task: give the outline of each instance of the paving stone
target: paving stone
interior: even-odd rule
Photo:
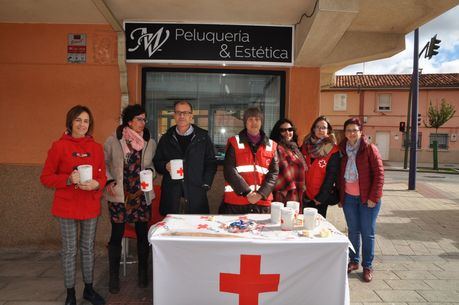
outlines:
[[[37,301],[55,301],[57,297],[65,290],[64,285],[62,280],[56,280],[50,279],[45,281],[41,280],[37,280],[33,278],[26,279],[22,279],[19,281],[10,282],[7,286],[1,289],[0,300],[5,301],[28,301],[32,300]]]
[[[454,302],[459,301],[459,292],[450,290],[446,291],[442,291],[428,290],[430,291],[424,290],[418,291],[418,293],[422,295],[428,302]]]
[[[378,279],[384,280],[389,279],[401,279],[392,271],[380,271],[375,270],[374,273],[374,278],[375,280]]]
[[[440,268],[435,264],[431,262],[413,262],[411,263],[404,263],[404,264],[407,269],[407,270],[414,271],[420,270],[437,271],[442,271],[442,269]]]
[[[410,270],[406,267],[405,263],[406,264],[405,262],[395,262],[397,263],[392,262],[390,263],[382,263],[376,264],[373,266],[374,270],[389,270],[393,271],[398,270]]]
[[[408,303],[394,303],[390,302],[392,303],[364,303],[364,305],[408,305]]]
[[[425,284],[426,283],[435,290],[455,290],[459,291],[459,280],[424,280]]]
[[[427,284],[422,280],[387,280],[385,281],[392,289],[397,290],[419,290],[424,289],[431,290],[432,288],[431,286]]]
[[[393,272],[401,279],[438,279],[438,277],[436,277],[431,273],[428,271],[423,270],[417,271],[403,271],[397,270]],[[436,271],[431,271],[434,272]]]
[[[382,301],[380,297],[372,290],[362,289],[358,288],[360,289],[355,289],[350,291],[350,299],[354,302],[380,302]]]
[[[422,296],[415,291],[405,290],[375,290],[376,294],[385,302],[421,302],[425,300]]]
[[[373,280],[369,283],[363,283],[360,281],[350,281],[349,284],[350,290],[356,289],[360,289],[363,285],[366,289],[373,290],[378,290],[376,289],[383,290],[388,290],[392,288],[383,280],[378,278]],[[430,288],[428,289],[431,289],[429,285],[426,286]]]
[[[441,268],[442,269],[446,271],[458,271],[459,273],[459,262],[450,262],[444,261],[446,262],[436,262],[435,264]]]
[[[454,270],[449,270],[451,271],[430,271],[436,278],[441,279],[459,279],[459,272]]]
[[[14,301],[10,302],[7,302],[1,305],[62,305],[62,301],[44,301],[46,302],[38,301],[39,302],[35,301]]]
[[[2,268],[1,272],[2,276],[11,276],[15,277],[26,276],[30,277],[34,276],[38,276],[43,273],[54,265],[51,263],[41,263],[26,261],[19,262],[17,261],[11,261],[11,263],[5,264]]]

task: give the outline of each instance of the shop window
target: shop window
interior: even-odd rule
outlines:
[[[333,111],[346,111],[347,109],[347,94],[335,94],[334,97],[334,102]]]
[[[421,149],[422,145],[422,133],[420,132],[418,132],[417,145],[417,149]],[[403,133],[402,140],[402,147],[405,148],[406,148],[407,145],[409,148],[410,144],[409,141],[406,141],[405,134],[407,133]],[[411,135],[412,134],[408,134],[408,140],[410,139]]]
[[[259,107],[264,113],[265,119],[263,129],[268,135],[276,121],[283,116],[285,93],[285,72],[281,71],[226,70],[192,69],[144,68],[143,73],[143,103],[146,109],[148,117],[148,127],[156,140],[176,123],[173,118],[173,103],[178,100],[188,100],[193,106],[193,123],[204,129],[208,130],[209,134],[217,149],[217,159],[223,160],[228,138],[238,133],[243,127],[242,119],[244,110],[253,106]]]
[[[429,148],[433,149],[433,142],[436,138],[437,140],[439,150],[440,149],[448,149],[448,145],[449,135],[447,134],[437,134],[431,133],[429,139]]]
[[[380,112],[384,112],[391,111],[391,94],[378,94],[377,97],[377,111]]]

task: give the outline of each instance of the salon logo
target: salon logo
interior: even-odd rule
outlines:
[[[147,32],[147,28],[142,27],[136,29],[131,32],[130,37],[134,42],[135,40],[137,44],[135,47],[127,49],[129,52],[133,52],[140,48],[142,48],[148,52],[148,56],[150,57],[157,52],[162,51],[161,48],[168,39],[170,35],[170,30],[164,30],[164,27],[162,27],[153,34]]]

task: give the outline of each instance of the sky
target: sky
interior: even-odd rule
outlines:
[[[419,68],[422,68],[422,73],[459,73],[459,5],[425,24],[419,28],[419,51],[421,51],[425,44],[430,41],[431,37],[437,34],[437,39],[441,40],[439,51],[440,52],[429,60],[422,55],[419,61]],[[337,75],[352,74],[359,72],[364,72],[364,74],[411,74],[413,63],[413,51],[414,31],[405,36],[405,50],[389,58],[368,62],[351,65],[341,70],[336,72]]]

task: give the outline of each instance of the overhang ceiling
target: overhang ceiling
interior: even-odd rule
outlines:
[[[404,36],[418,27],[459,4],[458,0],[319,0],[314,11],[316,0],[196,0],[190,1],[178,0],[25,0],[0,0],[0,22],[5,23],[110,24],[115,27],[115,23],[121,24],[125,20],[144,20],[162,22],[213,23],[295,25],[295,66],[321,67],[322,75],[330,75],[335,71],[350,64],[392,56],[404,49]],[[301,18],[301,22],[297,24],[304,13],[313,16]],[[104,12],[99,11],[101,4],[106,8]],[[114,19],[107,18],[107,10]]]

